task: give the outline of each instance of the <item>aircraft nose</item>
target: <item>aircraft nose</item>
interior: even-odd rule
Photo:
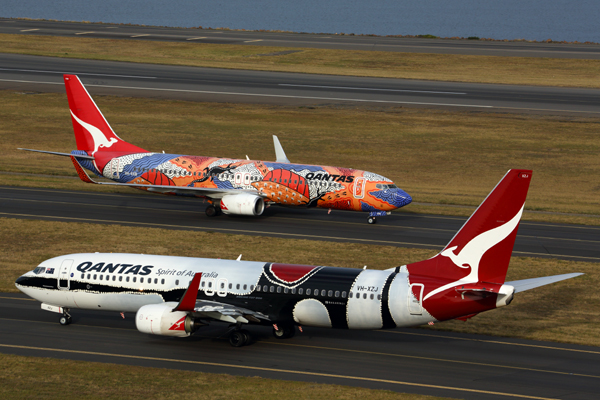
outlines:
[[[24,275],[16,279],[15,284],[20,285],[21,285],[25,284],[28,280],[29,278]]]
[[[412,197],[407,193],[401,189],[398,188],[395,193],[394,196],[394,205],[398,208],[405,206],[411,203],[412,201]]]

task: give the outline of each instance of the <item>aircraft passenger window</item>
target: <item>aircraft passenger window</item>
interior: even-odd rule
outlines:
[[[298,291],[298,294],[301,295],[303,294],[303,290],[301,287]]]
[[[294,180],[294,184],[297,184],[297,180]]]
[[[133,281],[135,284],[136,280],[136,277],[133,277],[132,279],[132,283]]]
[[[335,291],[335,296],[336,298],[339,297],[340,293],[339,291]]]
[[[158,282],[158,278],[155,278],[154,281],[155,284],[159,283]]]
[[[208,282],[208,287],[211,288],[212,288],[212,282]]]
[[[284,179],[284,183],[287,183],[287,179]]]
[[[99,275],[99,279],[102,280],[103,280],[103,275]]]
[[[291,294],[296,294],[296,288],[292,288],[291,292],[293,293]]]
[[[282,289],[281,286],[278,286],[277,289],[277,293],[281,293]]]
[[[115,281],[116,281],[116,276],[113,275],[112,280]]]
[[[203,282],[205,281],[201,282],[201,286],[204,287],[205,286],[205,282]],[[178,280],[177,283],[178,285]]]
[[[268,289],[267,285],[263,285],[263,292],[267,292],[268,290]]]
[[[381,294],[378,294],[377,296],[377,300],[381,300]]]
[[[232,283],[229,283],[228,288],[231,289],[232,289],[233,286]]]
[[[240,284],[236,284],[236,289],[239,290],[240,288]]]
[[[225,287],[225,283],[223,282],[221,282],[220,287],[222,289],[226,288]]]
[[[330,290],[328,292],[328,297],[333,297],[333,292],[334,291]]]
[[[287,287],[285,288],[284,289],[284,294],[288,294],[289,290]]]
[[[324,290],[321,290],[321,296],[325,297],[326,295],[326,290],[322,289]]]
[[[243,290],[247,290],[247,286],[245,283],[243,286]],[[254,287],[252,284],[250,287],[250,290],[253,290],[254,288]]]
[[[256,288],[257,292],[260,292],[261,291],[261,287],[259,284]]]
[[[350,292],[349,294],[349,298],[353,298],[353,292]]]
[[[81,279],[84,279],[85,274],[82,273],[81,275]]]
[[[123,277],[121,276],[119,276],[119,281],[121,282]]]
[[[374,298],[374,294],[371,294],[370,297],[371,300],[375,299]]]
[[[273,286],[270,287],[270,292],[273,293],[274,293],[275,289],[275,287]]]
[[[126,277],[126,282],[129,282],[130,278],[128,277]]]
[[[144,282],[144,278],[142,276],[140,279],[140,283],[143,283]]]
[[[97,278],[97,274],[94,274],[93,277],[94,280],[98,279]]]
[[[165,283],[165,279],[163,279],[165,278],[161,279],[161,284],[164,285]]]
[[[346,298],[346,293],[344,290],[342,293],[342,298]]]
[[[176,280],[175,283],[176,286],[179,285],[179,280]]]
[[[306,290],[306,294],[307,296],[311,294],[311,289],[310,288]]]
[[[363,295],[363,299],[366,299],[367,297],[367,293],[364,293]]]

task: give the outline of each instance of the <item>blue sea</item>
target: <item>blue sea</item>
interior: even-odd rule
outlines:
[[[139,24],[175,27],[204,27],[255,30],[277,30],[313,33],[332,33],[390,35],[422,35],[427,34],[443,37],[463,37],[476,36],[482,38],[569,41],[590,41],[600,43],[600,0],[446,0],[273,0],[101,0],[0,0],[0,17]]]

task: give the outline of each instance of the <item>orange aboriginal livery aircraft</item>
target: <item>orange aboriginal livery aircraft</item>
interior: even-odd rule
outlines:
[[[207,216],[215,216],[221,213],[256,216],[262,214],[266,205],[276,204],[369,212],[368,223],[376,223],[376,217],[389,214],[392,210],[405,206],[412,201],[411,197],[387,178],[371,172],[346,168],[298,164],[290,163],[277,137],[273,136],[277,160],[273,162],[159,153],[153,153],[126,142],[116,135],[77,76],[73,75],[63,75],[78,149],[69,154],[41,150],[21,149],[70,157],[81,179],[87,183],[128,186],[157,193],[198,197],[207,199],[210,203],[206,210]],[[90,178],[84,168],[101,177],[108,178],[114,182],[97,182]]]

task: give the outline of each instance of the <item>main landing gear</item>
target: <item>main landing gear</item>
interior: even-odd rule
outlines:
[[[63,309],[63,314],[59,319],[59,323],[64,326],[68,325],[72,322],[72,318],[68,311],[68,309]]]
[[[368,223],[371,224],[375,224],[377,221],[375,216],[369,216],[367,220]]]
[[[229,339],[231,346],[236,347],[242,347],[242,346],[250,344],[251,340],[251,337],[250,332],[244,329],[236,329],[231,332]]]
[[[220,208],[215,206],[211,204],[206,208],[205,212],[208,217],[214,217],[220,215],[222,212]]]
[[[275,338],[280,339],[286,339],[291,338],[295,335],[296,331],[295,326],[292,324],[280,325],[275,324],[273,327],[273,334]]]

